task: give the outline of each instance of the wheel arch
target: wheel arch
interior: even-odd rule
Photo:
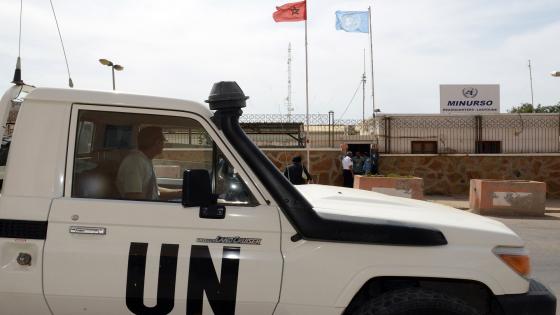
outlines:
[[[354,277],[350,280],[341,292],[336,301],[334,306],[341,307],[346,307],[354,297],[356,293],[368,283],[376,279],[393,278],[416,279],[437,279],[453,281],[474,281],[482,284],[490,290],[495,295],[499,295],[506,294],[505,290],[495,278],[482,270],[478,270],[439,266],[435,268],[428,266],[416,266],[398,267],[394,266],[388,267],[377,266],[366,268],[356,273]]]
[[[433,277],[401,276],[379,276],[367,280],[355,293],[344,307],[343,315],[349,315],[367,300],[374,298],[390,291],[395,290],[412,287],[423,288],[439,291],[448,295],[460,298],[480,311],[480,313],[501,315],[502,313],[495,298],[495,292],[487,285],[480,281],[469,279],[464,279]]]

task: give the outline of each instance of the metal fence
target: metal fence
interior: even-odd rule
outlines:
[[[242,125],[258,126],[261,132],[257,132],[253,129],[244,128],[256,144],[262,147],[305,147],[306,142],[311,148],[339,148],[341,144],[376,144],[381,153],[407,154],[412,153],[464,154],[487,153],[560,153],[560,114],[508,114],[471,116],[461,115],[379,115],[374,119],[370,118],[366,120],[356,119],[336,120],[332,114],[314,114],[309,116],[309,127],[308,140],[306,136],[306,115],[243,115],[241,119]]]
[[[360,132],[364,123],[360,120],[351,119],[339,120],[335,120],[333,113],[329,114],[313,114],[309,115],[309,139],[306,138],[307,124],[306,115],[302,114],[291,115],[269,114],[241,115],[241,126],[255,143],[261,147],[296,147],[304,148],[307,142],[310,147],[317,148],[338,148],[340,144],[349,142],[364,143],[371,143],[375,138],[374,133],[370,132]],[[258,134],[248,132],[247,125],[261,125],[262,130],[266,130],[268,125],[280,128],[277,133],[265,132]],[[295,139],[292,135],[296,124],[299,130],[299,138]],[[371,125],[371,121],[365,120],[366,126]]]

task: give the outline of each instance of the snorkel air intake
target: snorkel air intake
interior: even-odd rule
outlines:
[[[221,81],[213,85],[207,102],[212,110],[216,111],[212,119],[213,123],[221,130],[237,152],[267,189],[292,225],[298,233],[292,237],[292,241],[298,241],[302,239],[311,240],[375,244],[419,246],[434,246],[447,244],[445,237],[440,231],[427,228],[400,225],[365,223],[327,219],[319,217],[309,202],[283,175],[243,131],[239,123],[239,118],[242,114],[242,108],[246,106],[247,97],[235,81]]]
[[[210,93],[209,98],[205,102],[209,103],[210,109],[213,110],[217,110],[240,109],[247,106],[245,101],[250,97],[245,95],[239,86],[235,81],[222,81],[214,84]]]
[[[286,214],[288,218],[297,230],[301,232],[306,228],[300,223],[301,219],[307,220],[310,218],[295,218],[301,216],[305,217],[308,215],[316,216],[311,205],[276,168],[272,163],[252,141],[247,136],[240,126],[239,122],[239,118],[242,114],[241,108],[246,106],[247,97],[235,81],[223,81],[214,84],[210,93],[209,97],[206,101],[209,105],[211,110],[216,110],[212,120],[218,128],[222,130],[226,137],[268,190],[274,199]]]

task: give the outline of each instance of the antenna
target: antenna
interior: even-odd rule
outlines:
[[[291,115],[294,110],[294,108],[292,102],[292,95],[291,74],[291,65],[292,61],[291,52],[291,43],[289,43],[288,50],[288,57],[287,61],[288,69],[288,94],[286,98],[286,104],[288,116],[288,121],[291,121]]]
[[[66,65],[69,79],[68,84],[70,88],[73,88],[74,84],[71,78],[69,66],[63,41],[60,29],[52,0],[49,0],[52,10],[55,22],[60,40]]]
[[[16,68],[14,73],[14,77],[12,83],[19,85],[25,85],[22,79],[21,74],[21,50],[22,28],[22,18],[23,0],[20,0],[20,11],[19,32],[18,55],[16,64]],[[69,87],[73,88],[73,82],[71,78],[70,71],[66,54],[60,30],[54,7],[52,0],[49,0],[52,10],[61,44],[67,69],[69,79],[68,81]]]
[[[20,0],[20,11],[19,32],[18,54],[16,65],[16,67],[12,83],[16,85],[24,85],[24,83],[21,77],[21,57],[20,59],[21,53],[21,49],[22,19],[22,4],[23,0]]]
[[[530,80],[531,96],[531,104],[533,107],[534,109],[534,101],[533,90],[533,86],[532,73],[531,60],[528,60],[528,64]]]

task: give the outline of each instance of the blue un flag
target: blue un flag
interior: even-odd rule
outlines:
[[[369,32],[368,23],[368,11],[335,11],[336,19],[336,30],[343,30],[347,32],[356,32],[367,33]]]

